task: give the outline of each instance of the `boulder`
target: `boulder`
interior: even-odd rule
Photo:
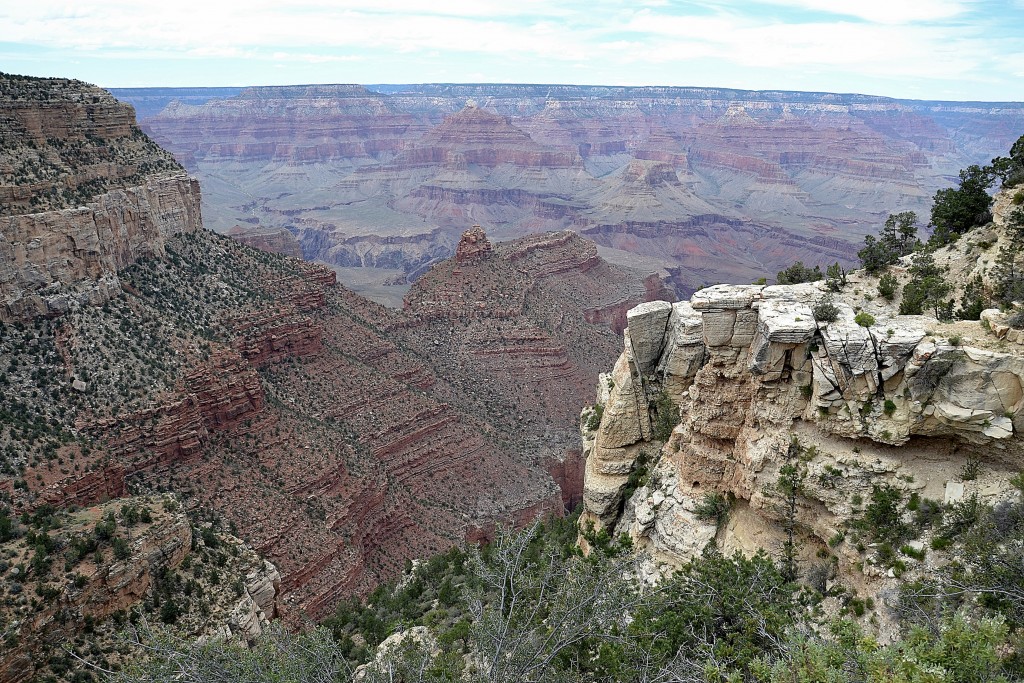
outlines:
[[[862,401],[871,399],[877,393],[879,378],[878,358],[875,353],[875,346],[870,331],[855,322],[852,308],[844,304],[836,304],[840,311],[840,317],[834,322],[822,325],[821,333],[832,374],[834,375],[846,399]]]
[[[726,309],[713,309],[704,311],[702,315],[703,321],[703,332],[705,344],[710,347],[716,347],[730,345],[735,331],[737,311]]]
[[[780,300],[761,301],[758,307],[758,327],[748,360],[748,369],[755,375],[762,375],[766,381],[774,381],[780,378],[784,366],[787,352],[809,341],[817,329],[811,309],[807,304]]]
[[[878,364],[881,370],[881,377],[883,381],[887,381],[903,370],[917,346],[924,338],[924,331],[915,326],[897,321],[889,321],[870,330],[877,352]]]

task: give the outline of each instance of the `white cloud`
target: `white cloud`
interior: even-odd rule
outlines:
[[[149,59],[168,64],[180,59],[286,63],[296,66],[351,62],[364,64],[364,82],[381,82],[371,67],[386,61],[395,74],[407,63],[411,71],[428,59],[432,65],[428,78],[477,79],[483,60],[499,65],[492,78],[507,80],[510,73],[522,73],[521,81],[566,80],[572,75],[621,82],[687,78],[691,84],[722,85],[706,80],[728,69],[733,83],[744,81],[751,72],[774,84],[820,82],[819,89],[838,89],[843,78],[907,79],[908,89],[922,80],[1003,81],[1020,80],[1024,59],[1015,36],[998,35],[999,25],[1011,26],[1022,14],[1007,4],[1004,14],[978,12],[978,0],[694,0],[690,2],[655,0],[628,3],[617,0],[360,0],[229,0],[177,0],[173,3],[144,3],[137,0],[82,0],[73,4],[58,0],[0,4],[4,42],[36,46],[20,58],[33,60],[41,48],[61,51],[65,58]],[[721,67],[708,77],[693,65]]]
[[[633,48],[642,50],[642,58],[660,62],[705,57],[728,60],[748,67],[779,68],[839,67],[863,74],[888,77],[899,75],[923,78],[957,78],[981,67],[993,52],[993,44],[989,38],[939,26],[899,26],[846,21],[793,23],[765,23],[734,14],[721,13],[707,17],[678,17],[642,10],[627,25],[628,30],[644,35],[660,37],[660,41],[643,40],[632,43]]]
[[[379,2],[304,3],[300,11],[292,11],[286,3],[253,0],[245,3],[186,0],[163,4],[116,1],[78,5],[73,13],[61,12],[55,3],[44,0],[38,4],[18,6],[0,14],[6,41],[80,50],[98,50],[104,48],[179,49],[201,55],[204,50],[238,50],[246,48],[386,48],[410,52],[426,48],[471,52],[526,52],[577,59],[586,52],[584,46],[556,21],[566,12],[538,0],[518,0],[512,13],[510,3],[493,1],[474,3],[439,2],[428,5],[410,0],[386,0]],[[522,15],[543,20],[532,25],[507,20]],[[457,15],[458,8],[470,9]]]
[[[871,22],[885,24],[902,24],[910,22],[928,22],[949,19],[969,11],[972,3],[959,0],[753,0],[759,3],[800,9],[858,18]]]

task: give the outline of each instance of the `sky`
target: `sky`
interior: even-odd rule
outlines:
[[[691,86],[843,92],[918,99],[1024,101],[1024,0],[697,0],[693,2],[577,0],[245,0],[90,1],[0,0],[0,71],[32,75],[74,77],[106,87],[275,85],[315,83],[362,83],[491,82]]]

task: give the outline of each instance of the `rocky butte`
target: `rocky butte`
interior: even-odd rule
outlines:
[[[1024,347],[999,310],[984,311],[981,321],[941,322],[929,316],[901,316],[894,304],[874,295],[879,279],[857,270],[835,296],[834,320],[822,320],[816,309],[829,292],[824,282],[789,285],[717,285],[697,291],[687,302],[647,302],[628,311],[623,350],[612,370],[600,376],[596,407],[584,410],[582,431],[586,464],[582,526],[629,536],[645,559],[645,571],[651,580],[698,554],[711,542],[726,552],[764,549],[778,555],[786,543],[786,520],[794,527],[801,549],[799,560],[804,570],[833,557],[844,582],[861,595],[879,599],[898,584],[891,562],[855,528],[877,491],[895,491],[898,498],[955,505],[976,499],[993,504],[1018,495],[1010,481],[1024,466]],[[1009,243],[1005,225],[1014,189],[996,196],[994,225],[978,228],[935,254],[935,261],[949,268],[949,280],[959,289],[977,273],[988,279],[997,249]],[[925,575],[943,561],[939,552],[911,564],[907,578]],[[791,509],[786,506],[787,483],[799,479]],[[910,278],[903,262],[892,271],[902,284]],[[919,553],[927,535],[910,548]]]

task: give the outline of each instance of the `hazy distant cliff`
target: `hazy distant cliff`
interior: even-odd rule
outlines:
[[[222,232],[238,225],[288,229],[297,235],[307,256],[339,264],[398,268],[415,276],[431,261],[449,254],[467,223],[485,223],[492,239],[501,240],[533,232],[571,228],[598,242],[610,259],[671,272],[678,290],[689,292],[708,283],[754,281],[794,262],[851,261],[863,234],[874,232],[888,213],[909,209],[925,213],[932,194],[968,163],[986,162],[1007,148],[1024,127],[1024,105],[1016,103],[965,103],[900,100],[871,96],[704,88],[430,84],[402,86],[304,86],[248,88],[234,96],[199,104],[190,90],[142,125],[202,179],[206,177],[204,206],[210,227]],[[147,98],[173,98],[175,90],[157,89]],[[144,102],[139,91],[124,91],[129,100]]]

